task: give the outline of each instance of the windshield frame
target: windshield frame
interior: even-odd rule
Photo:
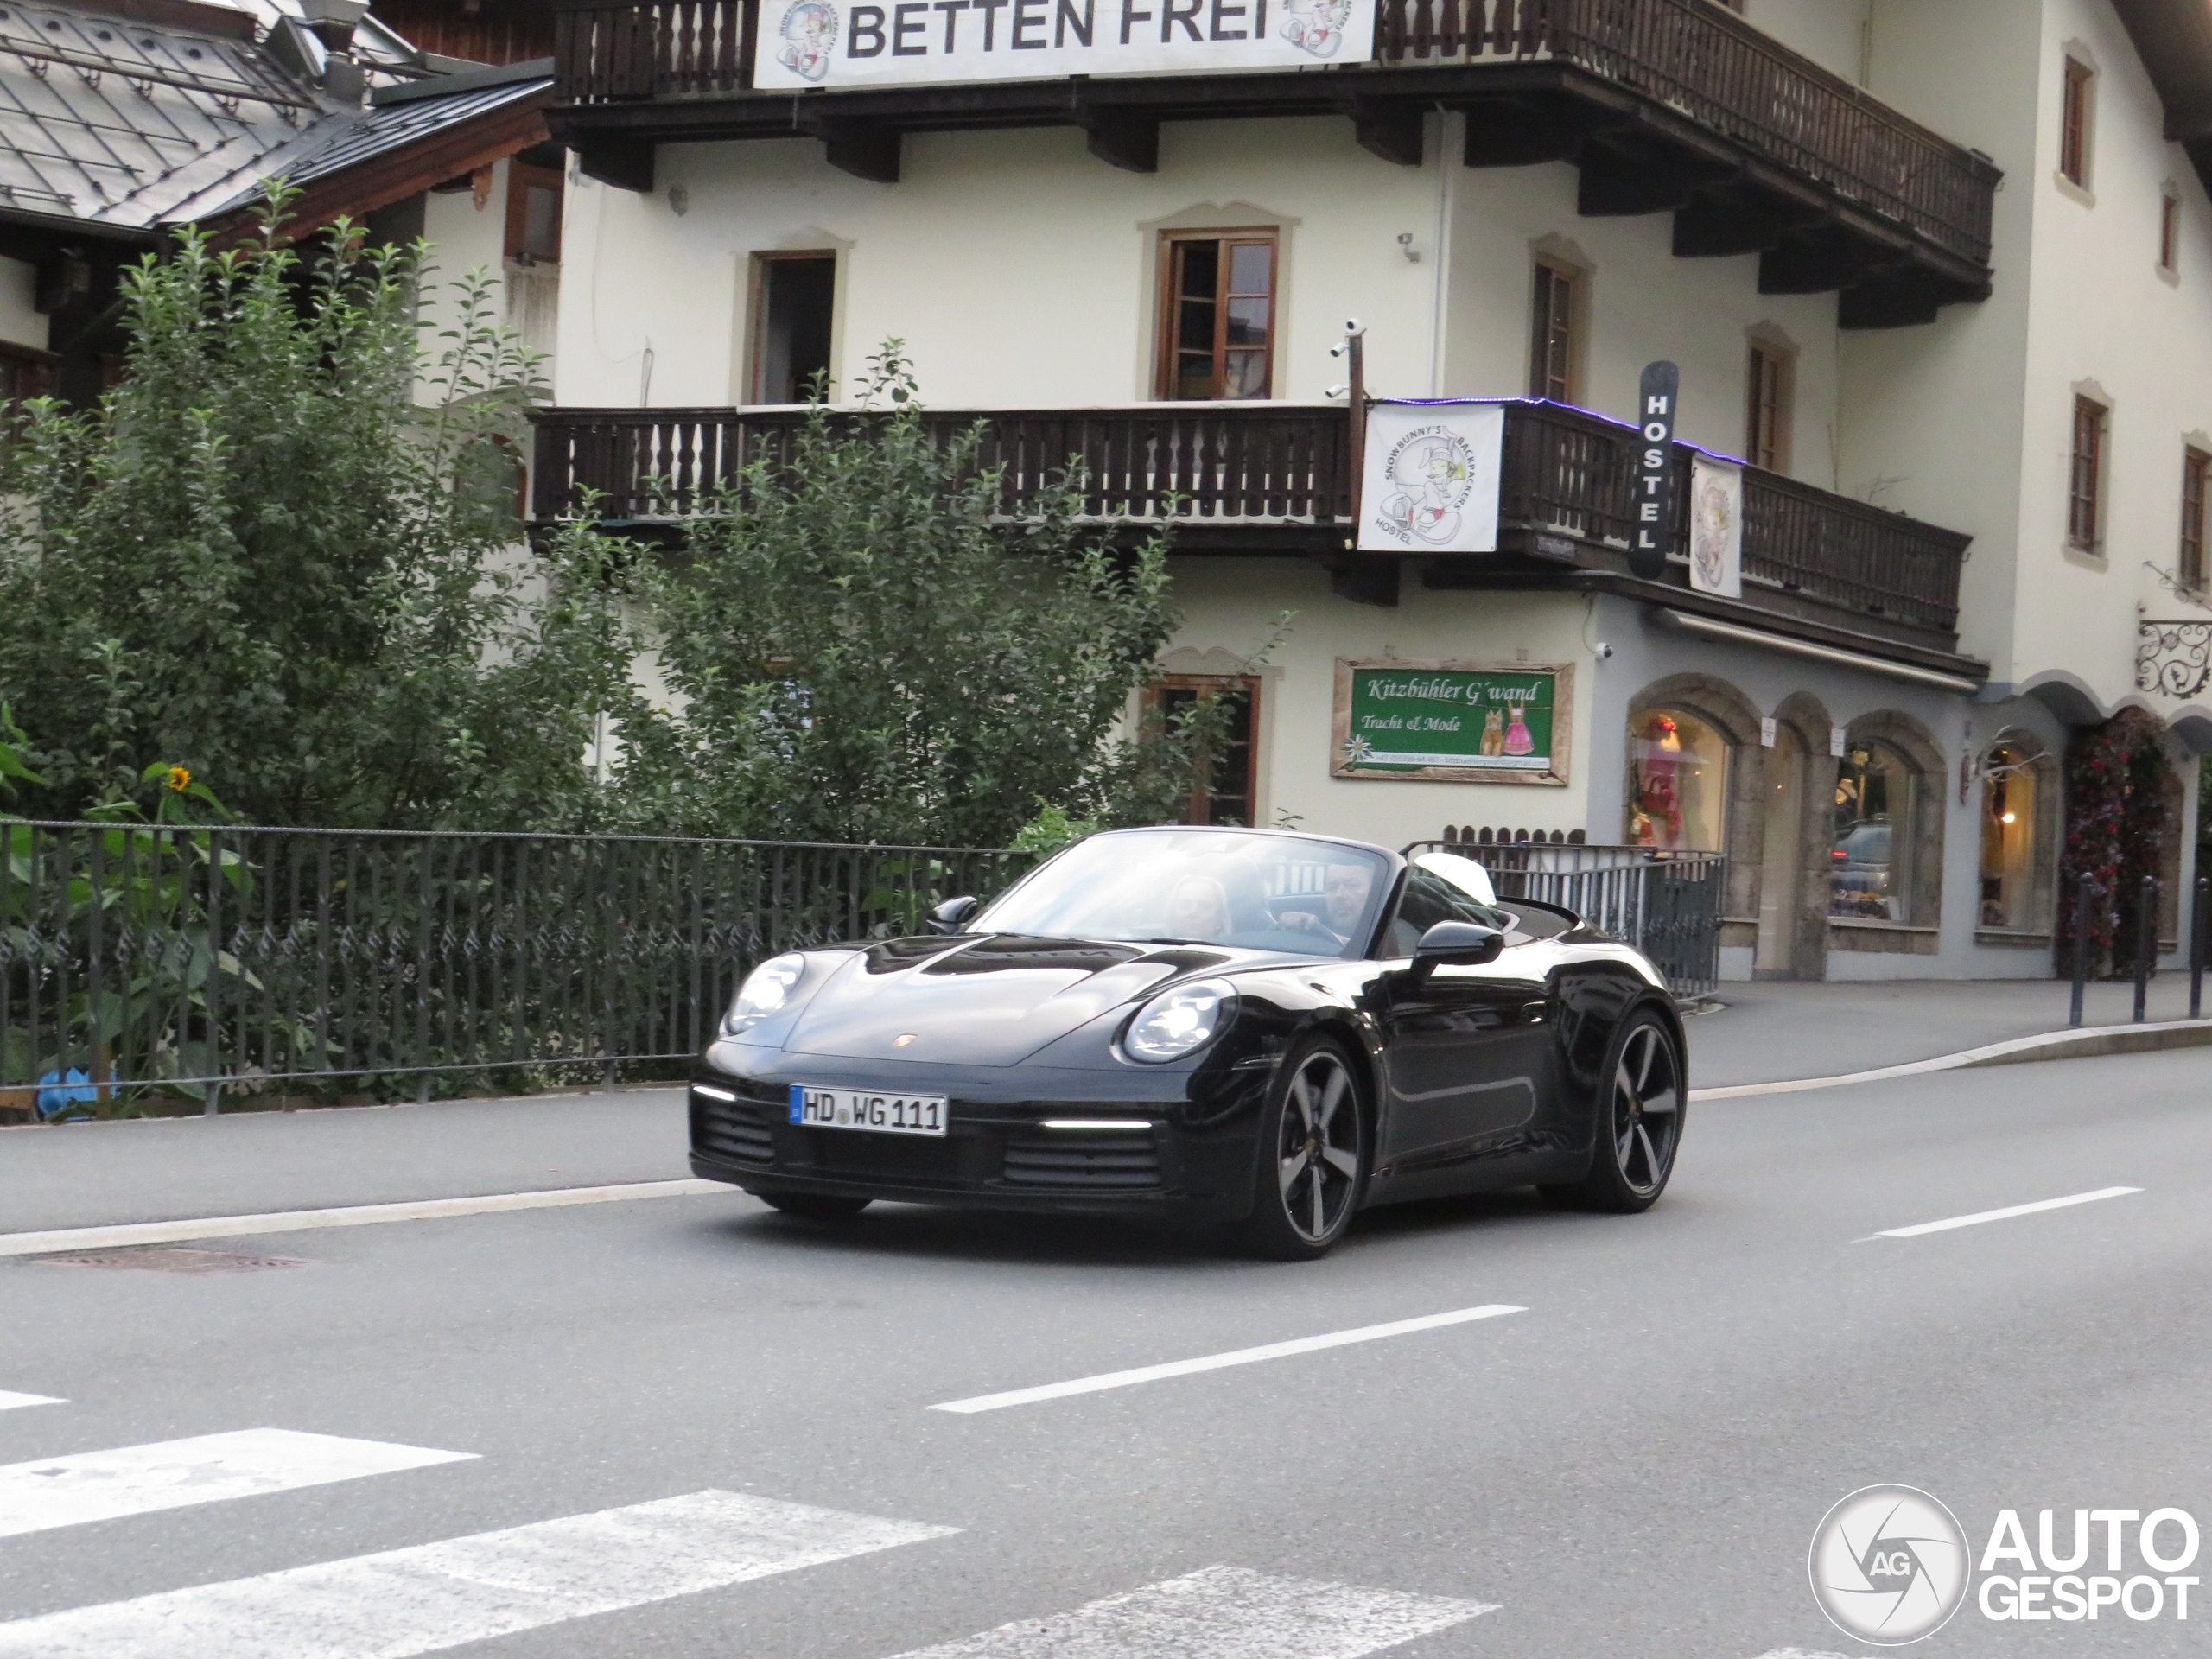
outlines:
[[[1037,933],[1027,928],[1007,929],[999,918],[1009,904],[1072,854],[1103,840],[1123,842],[1141,836],[1185,836],[1261,838],[1311,848],[1317,861],[1325,863],[1328,849],[1342,849],[1375,867],[1363,911],[1341,944],[1332,947],[1328,941],[1334,932],[1314,934],[1312,945],[1243,944],[1203,940],[1189,940],[1186,948],[1249,950],[1291,957],[1307,956],[1328,960],[1353,961],[1370,959],[1385,917],[1394,909],[1407,861],[1389,849],[1347,838],[1255,827],[1169,824],[1101,831],[1062,848],[994,899],[964,925],[963,932],[1017,931],[1039,938],[1092,938],[1119,943],[1168,946],[1164,938],[1123,937],[1103,930],[1074,933]]]

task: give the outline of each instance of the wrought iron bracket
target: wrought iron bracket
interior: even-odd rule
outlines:
[[[2139,690],[2158,692],[2177,698],[2197,696],[2212,681],[2212,621],[2145,618],[2139,620],[2135,682]]]

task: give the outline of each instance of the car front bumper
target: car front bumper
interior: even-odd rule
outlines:
[[[806,1076],[743,1076],[711,1062],[721,1057],[713,1052],[690,1090],[690,1166],[696,1175],[748,1189],[1027,1211],[1173,1214],[1195,1219],[1235,1219],[1250,1212],[1254,1190],[1257,1104],[1267,1075],[1249,1071],[1230,1093],[1195,1109],[1187,1097],[1188,1075],[1070,1073],[1052,1099],[1038,1099],[1037,1077],[928,1077],[905,1067],[896,1081],[868,1066],[800,1061]],[[950,1101],[947,1134],[940,1138],[797,1125],[789,1122],[789,1087],[799,1080],[810,1084],[945,1094]],[[1046,1128],[1047,1119],[1115,1123],[1112,1128]],[[782,1064],[760,1068],[776,1075],[790,1068]],[[993,1098],[1018,1088],[1024,1098]]]

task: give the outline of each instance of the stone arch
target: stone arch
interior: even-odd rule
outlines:
[[[1759,963],[1759,975],[1809,979],[1825,978],[1827,969],[1830,857],[1835,763],[1831,753],[1832,715],[1825,704],[1810,692],[1793,691],[1777,706],[1774,716],[1778,730],[1793,734],[1802,748],[1803,760],[1794,804],[1783,804],[1777,791],[1784,753],[1779,747],[1764,756],[1770,775],[1763,804],[1757,902],[1763,921],[1768,910],[1767,884],[1779,874],[1796,883],[1789,945],[1781,958]],[[1793,804],[1798,830],[1794,852],[1770,843],[1767,815]]]
[[[1970,758],[1976,779],[1973,805],[1976,817],[1978,887],[1975,895],[1976,932],[1993,931],[1999,943],[2007,936],[2048,936],[2052,927],[2057,899],[2059,856],[2063,834],[2063,780],[2060,751],[2031,726],[2012,722],[1977,743]],[[1990,819],[1999,801],[2009,809],[2018,808],[2018,791],[2007,789],[2003,798],[1993,793],[2005,778],[1994,763],[2000,748],[2017,750],[2022,758],[2013,766],[2031,780],[2032,864],[2026,906],[2018,906],[2004,881],[1992,875],[1986,855],[1990,836],[2005,834]],[[1999,882],[1994,896],[1987,888],[1993,880]]]
[[[1871,747],[1885,748],[1901,759],[1913,780],[1905,882],[1907,927],[1933,929],[1940,925],[1944,833],[1948,804],[1948,769],[1942,747],[1923,721],[1900,710],[1877,710],[1853,720],[1847,729],[1847,753]]]
[[[1665,676],[1645,685],[1629,700],[1629,724],[1632,729],[1640,718],[1662,709],[1678,709],[1710,724],[1729,747],[1721,848],[1726,856],[1723,944],[1732,946],[1750,945],[1756,924],[1761,816],[1765,780],[1765,753],[1760,746],[1760,716],[1756,704],[1731,682],[1710,673],[1693,671]],[[1624,779],[1624,800],[1635,799],[1635,781],[1632,776]],[[1624,766],[1633,767],[1630,748],[1624,744]]]

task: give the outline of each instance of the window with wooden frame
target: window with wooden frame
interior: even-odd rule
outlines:
[[[560,168],[524,163],[518,158],[510,163],[506,209],[505,254],[508,260],[523,264],[556,264],[560,261],[565,174]]]
[[[1195,779],[1185,800],[1183,821],[1193,824],[1252,824],[1257,804],[1255,768],[1261,683],[1255,676],[1166,676],[1154,683],[1145,694],[1148,716],[1166,722],[1189,712],[1203,696],[1219,695],[1227,717],[1225,736],[1210,760],[1204,785]]]
[[[1156,395],[1170,400],[1239,400],[1268,398],[1271,394],[1279,254],[1277,232],[1270,228],[1231,232],[1174,232],[1162,236],[1160,329]]]
[[[807,402],[819,377],[827,377],[831,367],[837,257],[832,251],[761,252],[753,256],[749,304],[751,315],[747,402],[769,405]]]
[[[1573,403],[1578,389],[1575,372],[1578,272],[1565,265],[1539,259],[1534,266],[1529,378],[1529,396],[1562,403]]]
[[[2202,595],[2206,590],[2205,522],[2208,476],[2212,474],[2212,454],[2191,446],[2184,448],[2181,497],[2180,530],[2177,574],[2180,586]]]
[[[60,358],[51,353],[0,340],[0,404],[12,405],[34,397],[51,395],[54,389],[54,372]]]
[[[2092,135],[2094,72],[2087,65],[2070,56],[2065,59],[2061,110],[2062,125],[2059,169],[2061,175],[2073,184],[2087,188]]]
[[[2075,400],[2070,455],[2068,539],[2075,548],[2096,550],[2101,537],[2101,485],[2108,430],[2109,410],[2092,398],[2077,395]]]
[[[1789,461],[1794,365],[1787,350],[1768,342],[1753,340],[1748,351],[1745,454],[1752,465],[1775,472],[1787,471]]]
[[[2177,274],[2182,204],[2178,193],[2170,187],[2161,193],[2158,243],[2158,269],[2169,274]]]

